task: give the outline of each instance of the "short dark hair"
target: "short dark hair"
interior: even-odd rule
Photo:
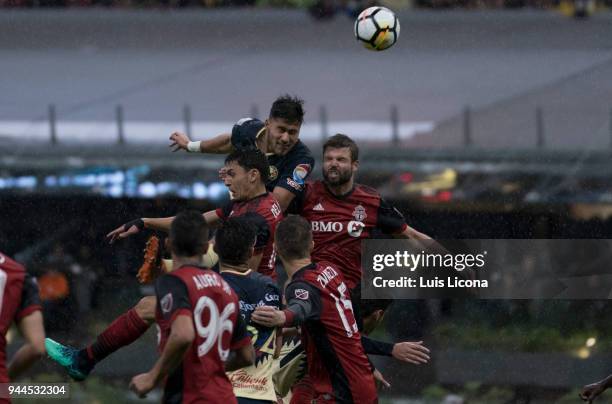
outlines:
[[[304,101],[296,96],[292,96],[287,94],[278,97],[273,103],[270,110],[269,118],[281,119],[290,124],[302,124],[304,119],[304,111],[303,107]]]
[[[231,265],[238,265],[245,264],[249,259],[251,255],[251,250],[254,246],[257,233],[254,225],[248,218],[241,216],[239,217],[232,217],[225,221],[220,228],[216,231],[214,248],[218,255],[221,263],[225,263]]]
[[[359,149],[357,145],[349,136],[339,133],[334,135],[327,139],[323,146],[323,155],[327,148],[350,148],[351,157],[352,161],[357,161],[359,158]]]
[[[301,216],[294,215],[290,215],[278,224],[275,233],[275,243],[278,254],[288,260],[306,258],[310,255],[310,249],[312,241],[312,234],[309,222]]]
[[[362,299],[360,303],[360,313],[363,318],[367,317],[374,313],[375,311],[380,310],[386,311],[393,301],[392,299]]]
[[[239,149],[229,154],[225,160],[226,165],[232,162],[236,162],[238,165],[246,170],[255,169],[259,171],[262,180],[264,184],[269,180],[270,168],[266,155],[259,150],[254,148],[252,149]]]
[[[175,217],[171,224],[170,231],[170,243],[173,253],[178,256],[189,257],[204,254],[204,250],[208,239],[208,227],[201,213],[193,210],[188,210],[180,213]]]

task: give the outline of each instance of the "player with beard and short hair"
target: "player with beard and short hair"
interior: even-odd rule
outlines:
[[[386,202],[374,188],[355,183],[355,175],[359,166],[359,148],[351,138],[343,134],[336,134],[328,139],[323,146],[323,180],[306,182],[305,191],[292,207],[289,213],[297,213],[310,222],[314,241],[313,261],[318,262],[326,261],[331,263],[342,272],[346,284],[349,290],[358,327],[362,329],[360,284],[362,272],[361,265],[361,240],[370,238],[375,231],[398,238],[410,238],[420,240],[432,239],[407,225],[402,214],[395,208]],[[429,359],[429,349],[422,345],[422,341],[413,342],[387,343],[365,337],[361,340],[367,354],[391,356],[402,361],[415,364],[426,363]],[[293,387],[292,403],[305,403],[312,399],[311,393],[312,387],[307,377]],[[281,371],[291,376],[290,381],[283,381],[283,385],[293,384],[300,375],[281,366]],[[290,350],[286,350],[281,361],[282,366],[284,357],[299,357],[300,346],[296,345]],[[300,365],[298,359],[286,363],[287,368]]]
[[[371,367],[361,342],[361,337],[354,317],[348,289],[345,283],[341,270],[331,263],[322,261],[312,262],[310,254],[313,248],[313,240],[309,222],[298,216],[290,216],[278,225],[275,244],[280,258],[289,278],[289,283],[286,288],[286,308],[282,310],[266,307],[258,307],[251,317],[254,322],[271,327],[277,326],[290,327],[300,326],[302,341],[307,356],[309,380],[312,384],[314,403],[356,403],[371,404],[377,402],[376,388]]]
[[[158,278],[155,285],[157,304],[155,317],[159,328],[159,343],[160,357],[150,371],[133,377],[129,387],[142,398],[157,385],[164,383],[163,403],[172,404],[177,403],[237,403],[231,384],[226,375],[226,370],[236,370],[254,363],[254,351],[241,314],[237,295],[220,275],[207,268],[201,267],[201,257],[208,247],[208,228],[202,215],[195,211],[185,211],[175,216],[170,229],[169,242],[174,270]]]
[[[275,266],[276,255],[273,246],[275,226],[283,217],[280,206],[272,194],[265,189],[265,182],[269,171],[267,159],[259,150],[236,150],[226,158],[227,175],[225,181],[228,187],[237,197],[222,208],[210,211],[203,214],[208,226],[214,226],[222,223],[230,217],[243,217],[255,226],[257,234],[254,252],[248,263],[250,268],[256,268],[257,272],[276,277]],[[117,350],[132,343],[142,336],[153,322],[156,303],[156,296],[145,296],[136,305],[113,321],[96,339],[94,343],[80,350],[46,338],[46,346],[50,357],[64,367],[72,378],[78,381],[84,380],[98,363]],[[131,221],[110,232],[107,236],[113,242],[118,239],[123,239],[139,232],[146,228],[162,231],[168,231],[174,217],[165,218],[144,218]],[[165,271],[171,271],[172,267],[165,267]]]
[[[208,140],[196,141],[191,141],[186,134],[179,132],[174,132],[170,137],[174,151],[182,149],[191,152],[196,152],[216,154],[228,154],[236,150],[243,150],[256,148],[267,155],[270,166],[270,174],[266,186],[279,202],[284,212],[295,197],[299,196],[303,191],[304,182],[314,167],[314,159],[308,147],[300,141],[299,134],[304,118],[303,100],[297,97],[288,95],[282,95],[273,102],[267,119],[263,122],[258,119],[244,118],[238,121],[233,127],[231,133],[223,133]],[[223,180],[226,171],[222,169],[219,174]]]

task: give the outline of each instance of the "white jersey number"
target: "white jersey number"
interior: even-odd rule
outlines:
[[[338,288],[339,297],[330,292],[330,295],[335,299],[335,304],[342,322],[342,324],[346,332],[348,337],[352,337],[354,333],[358,331],[358,328],[355,320],[354,313],[351,300],[345,296],[347,289],[346,285],[343,283],[341,283]],[[347,315],[349,312],[352,319],[352,324],[349,323],[349,318]]]
[[[194,317],[197,334],[205,340],[198,346],[198,356],[201,357],[205,355],[216,345],[218,350],[219,355],[222,361],[226,360],[229,354],[229,346],[223,346],[223,334],[228,333],[232,334],[234,325],[229,317],[236,311],[236,306],[233,302],[225,306],[220,314],[217,304],[207,296],[203,296],[197,302],[194,313]],[[207,326],[203,325],[202,315],[206,308],[209,312],[209,320]]]

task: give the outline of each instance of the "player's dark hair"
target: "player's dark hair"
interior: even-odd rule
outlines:
[[[252,149],[242,149],[236,150],[227,156],[225,160],[226,165],[232,162],[236,162],[241,167],[248,171],[248,170],[255,169],[259,171],[262,181],[266,184],[269,178],[270,168],[266,155],[259,150],[254,148]]]
[[[296,96],[292,96],[288,94],[280,96],[273,102],[269,115],[269,118],[281,119],[290,124],[302,124],[304,119],[304,111],[303,107],[304,101]]]
[[[362,299],[360,303],[360,311],[362,318],[368,317],[375,312],[379,310],[386,311],[393,301],[392,299]]]
[[[291,215],[286,218],[277,225],[275,236],[275,243],[278,254],[285,259],[289,260],[300,259],[309,257],[312,238],[311,228],[309,222],[301,216]]]
[[[357,145],[349,136],[342,134],[336,134],[327,139],[323,146],[323,152],[324,154],[327,148],[350,148],[351,157],[352,161],[357,161],[359,158],[359,149]]]
[[[221,264],[238,265],[245,264],[251,256],[251,250],[255,244],[256,234],[256,229],[252,222],[245,217],[231,217],[216,231],[214,248],[219,257]]]
[[[201,213],[193,210],[188,210],[180,213],[175,217],[171,224],[170,231],[170,243],[173,253],[178,256],[186,257],[190,257],[204,254],[205,247],[208,239],[208,227]]]

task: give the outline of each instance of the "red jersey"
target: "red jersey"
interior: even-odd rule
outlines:
[[[371,366],[365,353],[355,319],[350,298],[350,293],[341,273],[332,263],[321,262],[304,267],[294,274],[286,290],[287,307],[285,311],[287,318],[287,325],[302,324],[302,341],[307,355],[308,371],[316,396],[325,401],[334,401],[338,403],[360,403],[369,404],[377,402],[376,388]],[[292,307],[300,307],[295,312]]]
[[[0,383],[9,383],[6,365],[6,333],[14,321],[18,322],[24,317],[35,311],[42,309],[40,303],[37,285],[35,279],[28,274],[23,266],[0,252],[0,367]]]
[[[371,237],[375,230],[391,235],[403,232],[407,227],[403,215],[396,209],[384,201],[375,189],[357,183],[347,195],[337,196],[331,193],[322,180],[306,183],[306,191],[303,198],[298,205],[298,213],[310,222],[313,234],[314,248],[312,255],[313,262],[327,261],[332,263],[343,272],[344,278],[349,288],[353,289],[358,286],[361,279],[361,240]]]
[[[156,283],[157,308],[156,319],[160,329],[159,348],[161,353],[164,348],[171,331],[172,322],[179,315],[189,315],[193,320],[196,337],[185,355],[181,364],[166,380],[163,399],[163,403],[219,403],[228,404],[237,402],[230,382],[225,373],[224,363],[230,352],[251,343],[241,316],[238,298],[224,279],[218,274],[208,269],[191,266],[183,266],[159,278]]]
[[[271,192],[266,193],[246,201],[231,201],[222,208],[217,208],[216,213],[222,221],[232,216],[243,216],[249,218],[256,227],[257,231],[257,237],[255,247],[255,255],[263,254],[257,271],[276,280],[276,274],[275,270],[276,254],[273,246],[275,229],[277,225],[283,218],[282,211],[278,202]]]

